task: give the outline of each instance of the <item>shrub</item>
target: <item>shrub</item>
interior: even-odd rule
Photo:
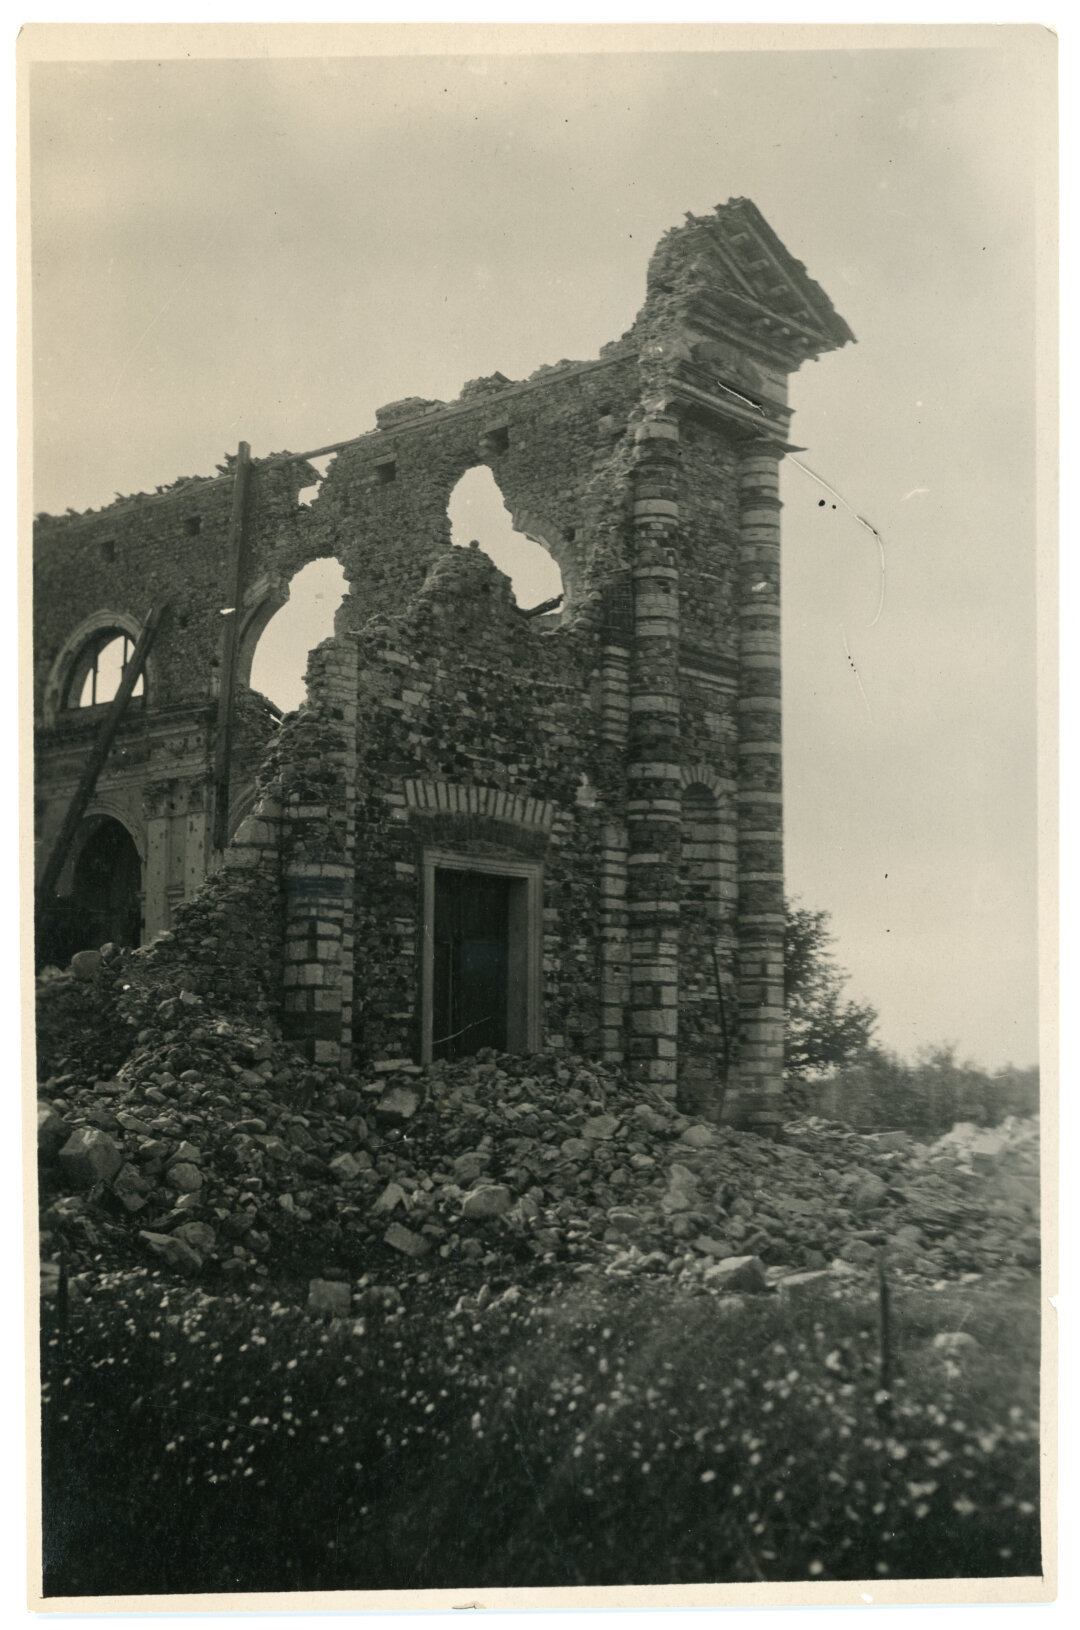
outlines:
[[[43,1456],[46,1594],[416,1588],[1028,1574],[1038,1572],[1037,1304],[970,1302],[968,1327],[983,1343],[957,1358],[925,1346],[941,1315],[932,1302],[899,1300],[896,1325],[909,1359],[889,1398],[882,1391],[875,1307],[836,1299],[793,1311],[769,1301],[690,1297],[668,1286],[585,1281],[556,1299],[530,1305],[514,1287],[484,1307],[422,1308],[328,1326],[284,1306],[208,1297],[144,1272],[106,1277],[74,1314],[69,1333],[45,1329]]]
[[[878,1048],[870,1048],[863,1059],[816,1083],[803,1084],[802,1104],[820,1114],[845,1121],[863,1131],[905,1129],[921,1137],[936,1138],[961,1120],[996,1126],[1009,1116],[1029,1117],[1039,1113],[1039,1071],[1035,1068],[1021,1070],[1009,1065],[992,1074],[967,1061],[959,1061],[954,1046],[947,1044],[925,1050],[912,1064]]]

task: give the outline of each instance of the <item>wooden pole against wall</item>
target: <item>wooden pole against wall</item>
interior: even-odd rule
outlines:
[[[229,788],[235,707],[236,675],[245,566],[247,507],[251,467],[249,443],[239,442],[228,537],[228,615],[220,680],[213,774],[213,798],[214,802],[213,845],[218,852],[225,849],[228,839],[229,815]]]
[[[44,903],[53,895],[72,843],[125,714],[137,680],[143,672],[147,655],[152,645],[168,603],[162,600],[152,608],[141,630],[130,658],[124,669],[119,687],[106,714],[44,870],[37,891],[39,899]]]

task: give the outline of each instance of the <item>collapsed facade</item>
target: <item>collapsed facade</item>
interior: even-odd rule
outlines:
[[[207,902],[240,883],[259,904],[253,957],[287,1034],[316,1062],[338,1066],[451,1057],[487,1046],[518,1052],[565,1050],[618,1063],[693,1108],[764,1129],[778,1120],[783,1048],[783,894],[778,465],[788,448],[787,376],[854,336],[748,200],[735,200],[666,234],[650,261],[646,302],[632,328],[591,362],[558,362],[515,384],[499,375],[471,382],[453,403],[409,398],[378,410],[376,430],[329,449],[250,460],[245,447],[211,479],[190,479],[88,514],[37,519],[34,621],[39,961],[62,961],[84,946],[205,934]],[[256,642],[303,564],[333,555],[350,583],[331,638],[310,655],[306,706],[285,719],[247,684]],[[446,505],[458,478],[479,463],[491,468],[518,531],[543,544],[561,568],[565,594],[557,610],[518,608],[508,580],[478,548],[452,548]],[[309,458],[336,454],[311,504],[298,496],[319,479]]]

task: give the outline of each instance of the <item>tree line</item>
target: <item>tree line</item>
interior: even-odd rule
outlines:
[[[955,1044],[947,1042],[922,1049],[910,1063],[874,1041],[879,1015],[874,1007],[845,997],[847,972],[836,963],[828,913],[787,902],[785,938],[785,1091],[791,1114],[814,1113],[846,1122],[864,1131],[904,1129],[918,1135],[937,1136],[961,1119],[992,1127],[1010,1115],[1031,1116],[1039,1111],[1039,1069],[1006,1066],[992,1073],[959,1056]]]

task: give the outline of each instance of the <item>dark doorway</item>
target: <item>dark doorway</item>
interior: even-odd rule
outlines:
[[[36,965],[66,966],[77,950],[96,949],[108,942],[137,947],[142,937],[141,862],[133,840],[123,824],[109,817],[97,817],[90,823],[92,830],[83,844],[74,867],[70,893],[42,905],[37,920]]]
[[[141,937],[141,864],[135,844],[124,826],[116,820],[105,818],[82,848],[74,870],[72,895],[76,904],[85,912],[91,934],[90,945],[96,947],[111,941],[126,946],[137,946]]]
[[[64,967],[77,950],[95,949],[109,942],[131,947],[141,943],[141,863],[135,844],[125,827],[116,819],[101,817],[79,852],[73,871],[71,894],[56,901],[45,933],[50,941],[43,958]]]
[[[452,1060],[491,1046],[499,1051],[507,1051],[507,1024],[510,904],[510,878],[455,870],[436,870],[435,879],[432,1057]]]

